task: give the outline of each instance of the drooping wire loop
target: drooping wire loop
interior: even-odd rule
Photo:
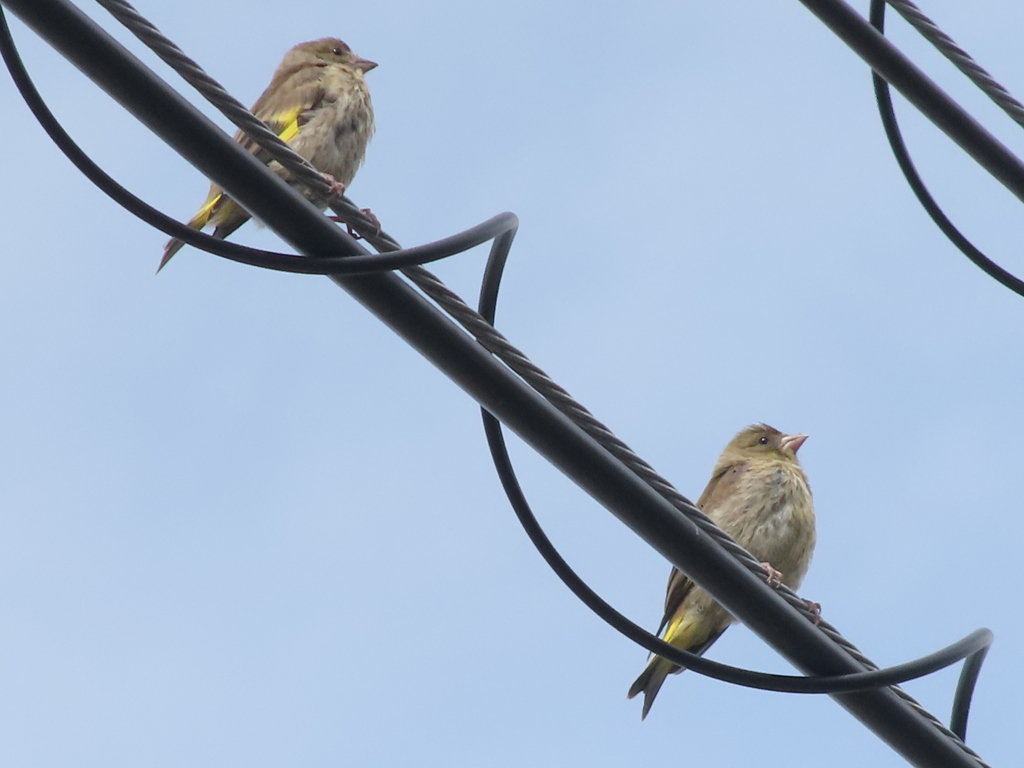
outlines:
[[[876,687],[892,686],[927,675],[966,659],[955,697],[950,730],[961,740],[965,739],[967,716],[980,668],[993,638],[991,631],[983,628],[943,649],[910,662],[883,669],[832,677],[814,677],[768,674],[722,664],[670,645],[631,621],[599,596],[567,563],[547,536],[528,503],[511,462],[500,422],[485,410],[481,409],[485,434],[497,474],[508,499],[527,535],[547,564],[571,591],[591,610],[612,627],[647,650],[702,675],[741,686],[777,692],[820,694],[858,691]],[[492,325],[495,320],[500,283],[511,245],[511,234],[506,241],[496,240],[485,268],[478,304],[479,313]]]
[[[357,271],[402,268],[402,273],[505,364],[609,452],[639,476],[753,573],[762,573],[760,563],[727,536],[660,475],[494,328],[493,320],[501,274],[518,225],[514,214],[502,214],[456,236],[401,252],[396,241],[381,232],[350,200],[335,200],[332,209],[384,255],[368,257]],[[645,647],[693,669],[731,682],[780,691],[817,693],[861,690],[917,677],[973,654],[972,672],[961,677],[962,701],[955,710],[965,726],[970,694],[992,633],[981,629],[948,648],[908,664],[881,671],[831,625],[822,620],[817,628],[864,666],[866,672],[830,678],[810,678],[762,674],[718,664],[668,646],[617,613],[576,576],[546,538],[524,500],[512,502],[530,537],[551,565],[582,600],[615,627]],[[316,274],[334,274],[363,256],[311,259],[245,248],[203,236],[160,214],[130,195],[124,201],[154,220],[168,234],[209,249],[233,259],[275,269]],[[104,7],[120,9],[116,16],[152,48],[184,76],[205,84],[203,94],[232,118],[246,123],[248,112],[125,2],[118,0],[98,0]],[[419,264],[472,247],[494,238],[481,293],[480,312],[475,311]],[[275,154],[284,165],[298,157],[268,130],[256,126],[243,127],[257,143]],[[892,690],[943,733],[955,739],[966,754],[977,755],[899,687]],[[0,9],[0,48],[9,67],[17,56]],[[75,145],[70,154],[86,159],[83,172],[103,188],[108,178]],[[776,592],[811,621],[815,618],[801,598],[783,586]],[[493,436],[501,437],[499,424],[484,422],[493,447],[499,445]],[[506,454],[498,474],[515,480]],[[59,126],[46,109],[39,121]],[[28,77],[21,78],[11,68],[20,89]],[[515,491],[521,497],[517,481],[506,484]],[[387,256],[396,262],[382,268]],[[314,266],[292,268],[291,262]],[[311,176],[308,183],[316,189],[317,180]],[[407,258],[415,265],[409,267],[400,259]],[[190,70],[189,77],[179,67]]]
[[[988,275],[1018,295],[1024,296],[1024,281],[994,262],[978,249],[949,219],[926,187],[911,158],[897,121],[888,83],[876,73],[871,72],[881,120],[888,140],[898,164],[914,194],[936,225],[961,252]],[[887,1],[1019,124],[1024,125],[1024,107],[958,46],[915,6],[905,0],[871,0],[869,22],[884,35],[885,8]]]

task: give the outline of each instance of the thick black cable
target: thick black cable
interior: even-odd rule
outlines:
[[[454,293],[421,266],[402,270],[405,275],[480,341],[487,350],[493,353],[541,394],[665,498],[754,573],[761,574],[763,570],[759,563],[720,530],[652,468],[510,343],[483,317],[471,309]],[[255,141],[269,151],[291,170],[315,187],[325,182],[318,173],[253,116],[219,84],[125,0],[97,0],[168,64]],[[878,669],[830,624],[818,620],[817,628],[869,669]],[[781,587],[775,592],[797,610],[814,620],[804,601],[787,588]],[[393,250],[399,246],[388,238],[380,244],[370,235],[367,239],[380,250]],[[928,717],[932,717],[903,691],[895,689],[898,694]]]
[[[171,52],[170,58],[179,65],[183,59],[191,76],[202,81],[205,89],[210,89],[220,97],[226,94],[220,86],[202,72],[196,62],[189,59],[174,46],[167,41],[163,40],[158,31],[128,5],[123,3],[111,3],[108,7],[113,5],[130,9],[126,23],[130,24],[133,29],[141,28],[144,32],[143,39],[149,44]],[[511,241],[514,236],[514,224],[504,245],[504,254],[507,254]],[[503,245],[496,241],[493,251],[493,255],[502,250]],[[845,682],[850,683],[850,676],[846,676]],[[869,675],[874,673],[865,673]]]
[[[387,270],[440,258],[491,239],[495,226],[502,228],[510,214],[501,215],[471,230],[431,244],[390,254],[386,257],[340,257],[341,265],[326,264],[335,260],[328,257],[310,260],[292,255],[247,248],[203,235],[155,210],[123,188],[96,166],[62,129],[39,96],[23,67],[4,23],[3,51],[14,79],[34,114],[54,141],[83,173],[124,207],[168,234],[193,242],[204,249],[244,263],[285,271],[312,274],[362,273]],[[918,676],[912,672],[893,677],[893,669],[842,676],[843,685],[833,687],[839,678],[816,679],[797,676],[764,675],[716,664],[670,646],[627,620],[591,593],[603,606],[607,621],[614,615],[621,621],[612,620],[612,624],[628,623],[629,634],[639,633],[639,641],[650,650],[672,657],[698,671],[703,666],[718,679],[734,679],[740,684],[791,692],[819,692],[860,690],[882,684],[897,683]],[[956,645],[925,658],[938,664],[937,669],[959,660],[962,656],[944,660]],[[909,670],[920,664],[920,660],[901,666]],[[487,417],[500,431],[500,425],[487,413]],[[571,576],[579,580],[562,560],[562,564]],[[538,525],[534,531],[547,540]],[[467,239],[475,240],[469,244],[461,245]],[[539,537],[531,536],[537,544]],[[552,547],[551,552],[560,559]]]
[[[962,48],[945,33],[910,0],[886,0],[886,2],[965,75],[1014,121],[1024,128],[1024,105],[1019,101],[987,71],[982,67]]]
[[[592,590],[565,561],[543,531],[524,496],[508,457],[500,422],[486,411],[482,411],[485,432],[501,483],[528,537],[549,566],[577,598],[608,624],[625,636],[647,650],[694,672],[723,682],[766,691],[807,694],[822,694],[857,691],[898,684],[928,675],[986,650],[992,639],[990,630],[980,629],[951,645],[927,656],[903,664],[874,671],[831,677],[815,677],[769,674],[735,667],[710,660],[671,645],[645,630],[621,614]]]
[[[948,647],[910,662],[878,670],[831,677],[815,677],[769,674],[725,665],[670,645],[633,622],[600,597],[567,563],[547,536],[528,503],[511,463],[500,422],[482,408],[484,429],[496,471],[512,507],[529,538],[547,564],[563,582],[583,603],[608,624],[647,650],[695,672],[721,681],[752,688],[777,692],[816,694],[857,691],[898,684],[930,674],[966,658],[974,671],[974,679],[994,636],[989,629],[979,629]],[[495,241],[484,272],[478,307],[479,314],[494,324],[499,288],[514,234]],[[967,708],[973,683],[961,676],[961,687],[967,688]],[[966,723],[966,708],[962,717]]]
[[[799,597],[784,590],[770,591],[758,578],[759,566],[696,510],[662,478],[642,464],[598,422],[588,427],[575,419],[589,414],[566,395],[544,403],[457,333],[416,294],[391,275],[332,278],[541,453],[680,568],[685,569],[780,652],[802,668],[832,674],[875,666],[825,621],[812,629],[801,612]],[[214,178],[308,257],[343,251],[360,252],[360,246],[317,215],[308,203],[225,136],[66,0],[4,0],[33,28],[200,170]],[[835,695],[838,702],[913,763],[924,766],[977,764],[981,759],[900,688]],[[495,331],[478,337],[489,352],[494,344],[510,356],[500,358],[524,378],[544,376]],[[457,319],[468,327],[487,321],[467,308]],[[404,273],[419,276],[429,286],[429,272],[414,266]],[[448,297],[423,289],[444,307]],[[580,431],[563,418],[571,412]]]
[[[95,0],[102,6],[206,99],[215,106],[256,144],[287,171],[289,182],[297,182],[327,201],[327,205],[346,225],[381,252],[399,250],[398,242],[382,231],[376,218],[371,218],[368,210],[361,210],[343,195],[334,195],[329,182],[310,162],[300,156],[270,128],[254,115],[172,41],[164,35],[126,0]]]
[[[718,665],[714,662],[707,661],[706,665],[709,670],[719,666],[719,676],[731,674],[721,670],[730,670],[742,680],[759,680],[754,684],[760,687],[767,687],[773,690],[783,690],[813,692],[825,692],[833,690],[858,690],[883,684],[895,683],[921,675],[955,662],[963,657],[963,653],[970,651],[959,651],[959,643],[949,649],[945,649],[924,660],[919,660],[900,667],[894,674],[893,669],[843,676],[843,682],[837,687],[835,681],[829,681],[828,685],[834,686],[822,688],[823,682],[815,679],[796,676],[782,676],[764,675],[759,678],[750,678],[759,674]],[[627,620],[604,603],[608,610],[617,614],[622,621],[628,622],[632,630],[639,633],[641,638],[648,643],[653,643],[659,651],[671,653],[679,651],[664,643]],[[141,25],[148,28],[149,43],[159,42],[163,45],[162,41],[156,40],[155,35],[159,33],[133,11],[130,15],[135,27]],[[496,242],[491,255],[501,252],[507,254],[514,232],[512,231],[504,244]],[[411,249],[401,253],[411,253],[437,247],[438,243],[430,246],[423,246],[418,249]],[[689,653],[690,658],[688,666],[694,667],[699,666],[707,660],[693,661],[693,655]],[[189,67],[195,70],[199,70],[198,65],[187,59]],[[929,668],[925,672],[928,663],[939,664],[934,669]],[[500,217],[492,222],[500,226],[506,222],[499,221]],[[456,236],[447,240],[455,240],[461,236]],[[975,647],[968,642],[968,646]],[[601,600],[595,595],[596,600]]]
[[[980,269],[1004,286],[1019,295],[1024,296],[1024,281],[1003,268],[987,257],[963,235],[944,213],[927,188],[919,174],[910,156],[895,115],[889,84],[875,72],[871,73],[881,119],[887,138],[899,166],[913,192],[933,221],[952,243]],[[885,0],[871,0],[869,22],[883,35],[886,4]]]
[[[307,258],[296,255],[251,248],[207,235],[190,228],[149,205],[119,184],[92,160],[68,134],[41,97],[26,69],[14,42],[4,16],[0,13],[0,52],[16,86],[30,110],[50,138],[72,163],[102,191],[127,210],[151,226],[203,250],[243,264],[284,272],[315,275],[364,274],[396,270],[439,260],[464,251],[488,241],[507,231],[516,218],[510,213],[503,213],[458,234],[427,244],[384,254]]]

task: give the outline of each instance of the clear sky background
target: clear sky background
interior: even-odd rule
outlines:
[[[102,196],[51,146],[4,75],[0,80],[6,144],[0,204],[0,755],[5,766],[604,766],[637,765],[900,766],[904,761],[829,699],[737,689],[690,673],[669,680],[646,722],[625,694],[647,655],[590,615],[547,569],[517,525],[490,466],[474,403],[327,279],[261,272],[187,248],[155,278],[164,238]],[[985,276],[946,241],[913,199],[883,139],[866,66],[796,0],[770,3],[548,3],[139,0],[138,8],[246,104],[255,100],[288,47],[333,34],[381,66],[369,74],[379,129],[350,194],[406,246],[431,241],[510,209],[522,219],[503,288],[498,327],[685,493],[698,496],[722,447],[738,429],[757,420],[811,435],[800,454],[815,493],[820,543],[802,594],[823,604],[823,614],[880,665],[915,659],[985,625],[997,635],[972,707],[968,742],[995,766],[1019,761],[1024,625],[1019,609],[1024,301]],[[186,220],[203,199],[208,182],[16,21],[13,31],[38,86],[71,133],[113,175],[157,207]],[[556,544],[601,593],[642,624],[657,626],[668,566],[661,557],[525,447],[512,441],[525,488]],[[954,221],[1002,264],[1022,275],[1021,203],[901,101],[898,107],[915,160]],[[1024,95],[1021,3],[927,0],[922,7],[1016,95]],[[1022,132],[893,15],[892,37],[1018,154],[1024,154]],[[728,663],[782,673],[792,668],[746,629],[734,627],[709,654]],[[438,264],[436,271],[466,298],[476,297],[484,249]],[[958,669],[907,686],[932,712],[947,720]],[[193,93],[96,5],[82,7],[190,97]],[[234,239],[279,248],[272,233],[249,224]]]

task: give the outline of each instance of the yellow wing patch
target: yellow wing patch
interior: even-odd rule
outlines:
[[[192,218],[189,222],[189,226],[197,230],[202,230],[209,222],[212,213],[222,199],[224,194],[218,192],[210,197],[207,201]]]
[[[265,117],[261,117],[265,123],[277,132],[278,136],[285,142],[289,142],[299,133],[300,127],[298,122],[300,115],[305,111],[302,105],[298,105],[290,109],[280,112],[270,114]]]
[[[677,617],[670,622],[664,636],[665,641],[678,647],[688,650],[706,641],[709,634],[707,623],[701,616],[688,613]]]
[[[279,135],[281,139],[287,143],[296,136],[299,134],[299,127],[297,117],[289,122]]]
[[[267,125],[276,131],[283,141],[288,142],[297,136],[300,130],[299,119],[304,110],[300,105],[288,110],[272,114],[262,118]],[[204,204],[189,222],[190,226],[200,231],[209,224],[217,224],[220,218],[223,218],[224,212],[218,210],[224,200],[224,194],[216,191]]]

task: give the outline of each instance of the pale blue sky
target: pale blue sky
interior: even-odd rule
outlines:
[[[688,673],[668,681],[646,723],[624,695],[646,656],[588,613],[548,571],[517,525],[488,462],[475,404],[325,278],[264,273],[187,249],[154,278],[164,238],[108,201],[71,167],[36,125],[5,76],[0,79],[9,148],[0,193],[0,352],[0,754],[9,766],[617,766],[625,764],[899,766],[905,763],[827,697],[786,696],[735,688]],[[336,35],[381,66],[369,74],[379,129],[350,193],[406,245],[430,241],[511,209],[522,221],[503,288],[498,327],[690,497],[697,497],[721,448],[738,429],[755,420],[812,436],[801,451],[819,512],[819,546],[802,594],[823,604],[824,615],[881,665],[914,659],[985,625],[997,634],[973,706],[968,742],[995,766],[1017,760],[1024,629],[1018,608],[1024,302],[974,268],[932,225],[901,178],[878,123],[867,68],[799,3],[361,3],[140,0],[137,7],[246,104],[254,101],[287,48],[317,36]],[[38,86],[71,133],[114,176],[165,212],[187,219],[204,197],[206,181],[16,21],[13,31]],[[555,542],[599,591],[642,624],[657,625],[668,565],[563,477],[513,441],[524,485]],[[1022,275],[1020,203],[900,102],[912,154],[955,222],[1006,267]],[[1024,95],[1019,39],[1024,6],[927,0],[922,7],[1015,94]],[[1022,133],[894,17],[893,37],[1018,154],[1024,154]],[[736,627],[709,654],[728,663],[784,673],[791,668],[744,628]],[[455,257],[435,269],[462,295],[475,298],[485,251]],[[907,685],[934,713],[947,719],[957,671]],[[82,7],[190,96],[191,90],[87,0]],[[273,234],[247,225],[235,240],[278,248]]]

